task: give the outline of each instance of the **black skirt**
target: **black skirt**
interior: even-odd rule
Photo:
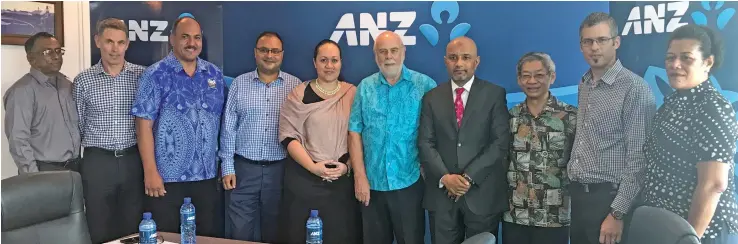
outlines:
[[[323,244],[340,244],[361,243],[362,232],[359,203],[355,198],[353,177],[345,175],[332,182],[324,181],[319,177],[311,173],[289,156],[285,162],[284,181],[284,190],[280,208],[279,231],[282,243],[297,244],[304,244],[306,240],[306,223],[311,210],[318,210],[323,224]]]

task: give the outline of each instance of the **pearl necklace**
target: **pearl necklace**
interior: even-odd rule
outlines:
[[[337,93],[340,89],[340,81],[334,90],[330,91],[325,90],[325,89],[320,86],[316,78],[315,82],[315,86],[320,92],[325,94],[331,96]]]

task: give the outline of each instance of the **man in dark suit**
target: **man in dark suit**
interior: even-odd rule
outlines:
[[[449,42],[446,51],[445,62],[452,81],[442,84],[428,92],[423,98],[418,137],[419,158],[424,169],[426,186],[425,190],[424,207],[430,211],[431,238],[433,243],[460,243],[466,238],[482,232],[497,234],[498,225],[503,212],[508,209],[506,174],[510,132],[505,89],[501,87],[475,77],[474,73],[480,61],[474,41],[466,37],[460,37]]]

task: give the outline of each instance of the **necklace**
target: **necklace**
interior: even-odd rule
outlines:
[[[330,91],[325,90],[325,89],[320,86],[316,78],[315,82],[315,86],[320,92],[325,94],[331,96],[337,93],[340,89],[340,83],[337,84],[336,88]]]

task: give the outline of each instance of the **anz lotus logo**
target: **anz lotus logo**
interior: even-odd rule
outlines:
[[[330,39],[338,43],[345,37],[348,46],[370,46],[372,41],[383,31],[391,30],[389,23],[396,27],[393,31],[399,35],[405,45],[409,46],[416,45],[416,36],[412,35],[408,35],[408,30],[415,23],[417,11],[402,11],[400,12],[377,12],[376,14],[368,13],[359,13],[358,16],[359,21],[357,26],[354,13],[346,13],[342,15],[330,37]],[[448,12],[449,17],[446,23],[449,24],[453,23],[459,15],[459,4],[455,1],[442,1],[440,2],[434,2],[431,7],[431,15],[434,21],[438,24],[443,24],[441,17],[441,12]],[[440,36],[438,30],[433,25],[427,24],[423,24],[418,28],[421,33],[432,46],[437,46]],[[471,25],[467,23],[459,23],[451,31],[449,40],[465,35],[470,30]]]
[[[437,1],[432,4],[431,9],[431,16],[436,24],[443,24],[441,17],[441,12],[448,12],[449,17],[446,23],[449,24],[453,23],[459,15],[459,4],[455,1]],[[439,39],[439,32],[435,26],[428,24],[423,24],[418,28],[432,46],[437,46]],[[464,36],[470,29],[471,25],[467,23],[460,23],[453,27],[453,28],[449,35],[449,40],[452,40],[458,37]]]

